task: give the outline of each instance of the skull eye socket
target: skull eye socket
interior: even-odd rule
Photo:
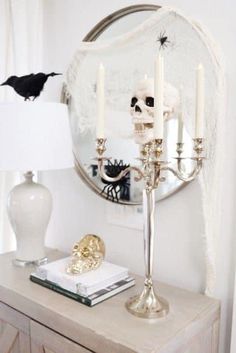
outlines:
[[[145,104],[150,107],[154,107],[154,98],[152,97],[146,97]]]
[[[136,97],[132,97],[131,102],[131,107],[134,107],[138,100]]]

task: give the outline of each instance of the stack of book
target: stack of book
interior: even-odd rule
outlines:
[[[38,267],[35,272],[30,275],[30,279],[34,282],[57,292],[80,302],[88,306],[92,306],[121,292],[135,284],[134,278],[129,276],[128,271],[126,268],[104,261],[98,269],[82,274],[77,274],[73,275],[67,274],[65,270],[67,265],[71,262],[71,257],[67,257],[62,259],[61,259]]]

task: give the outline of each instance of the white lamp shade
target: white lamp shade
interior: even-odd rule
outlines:
[[[72,143],[68,115],[68,107],[64,104],[58,103],[36,102],[23,102],[21,103],[8,103],[0,104],[0,170],[17,170],[21,171],[34,170],[50,170],[70,168],[74,165],[72,150]]]

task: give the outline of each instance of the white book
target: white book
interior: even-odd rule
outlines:
[[[67,274],[65,270],[67,266],[71,261],[71,257],[67,257],[44,265],[39,266],[36,272],[40,277],[54,283],[63,288],[71,292],[76,293],[82,296],[88,296],[121,280],[125,279],[128,275],[128,269],[108,262],[104,261],[99,268],[82,274],[74,274],[76,275]]]
[[[51,282],[43,279],[37,274],[33,272],[30,276],[30,280],[34,282],[52,290],[58,293],[73,299],[79,302],[88,306],[92,306],[101,302],[135,285],[135,281],[133,277],[128,277],[107,287],[100,290],[86,297],[66,290]]]

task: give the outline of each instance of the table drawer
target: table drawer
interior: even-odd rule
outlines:
[[[10,307],[0,302],[0,353],[30,353],[30,345],[29,328],[30,320],[22,314]]]
[[[37,323],[31,320],[30,324],[31,334],[31,353],[91,353],[91,351],[77,344],[44,326]]]

